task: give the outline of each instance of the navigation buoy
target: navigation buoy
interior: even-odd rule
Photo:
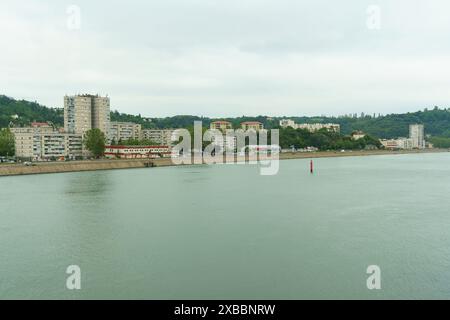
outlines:
[[[310,173],[313,174],[314,172],[314,164],[312,159],[310,162]]]

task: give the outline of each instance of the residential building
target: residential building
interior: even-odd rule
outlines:
[[[227,121],[215,121],[210,123],[210,129],[215,129],[220,130],[224,132],[227,130],[233,129],[231,122]]]
[[[141,130],[141,140],[149,140],[157,144],[169,146],[169,148],[173,144],[171,140],[172,134],[174,130],[175,129],[145,129]]]
[[[387,149],[392,149],[390,150],[399,149],[399,144],[397,139],[384,139],[380,140],[381,144]]]
[[[340,131],[340,125],[338,124],[327,123],[327,124],[318,123],[314,123],[312,124],[298,124],[297,127],[298,129],[302,129],[307,130],[310,132],[316,132],[320,130],[325,129],[328,131],[336,132],[339,133]]]
[[[11,132],[14,134],[15,142],[15,153],[16,157],[21,158],[33,158],[34,153],[33,152],[34,147],[35,143],[34,139],[35,133],[34,135],[35,130],[30,127],[24,128],[10,128]]]
[[[237,141],[237,137],[234,135],[227,135],[227,130],[233,130],[233,126],[232,126],[231,122],[225,121],[215,121],[210,123],[210,130],[220,130],[223,136],[223,138],[219,140],[212,136],[211,142],[216,146],[220,148],[220,152],[232,152],[232,153],[236,152]]]
[[[313,124],[308,123],[298,124],[293,121],[294,120],[288,119],[283,119],[279,121],[281,128],[285,128],[290,127],[296,129],[302,129],[306,130],[310,132],[315,132],[324,129],[335,132],[339,133],[340,131],[340,125],[338,124],[328,123],[324,124],[320,123],[311,123]]]
[[[288,119],[281,119],[279,123],[282,128],[283,128],[291,127],[295,129],[297,128],[296,126],[296,122],[295,124],[294,120]]]
[[[423,149],[426,147],[424,129],[424,125],[420,124],[411,124],[409,127],[409,132],[410,138],[412,141],[412,148],[419,149]]]
[[[237,137],[234,135],[226,135],[226,133],[222,133],[222,138],[220,139],[216,139],[216,137],[212,135],[211,143],[218,148],[216,148],[216,152],[223,152],[234,153],[236,152],[237,142]],[[218,129],[214,129],[212,130],[216,130]]]
[[[409,126],[409,138],[400,138],[396,139],[380,140],[383,146],[388,149],[423,149],[427,147],[425,140],[424,130],[424,126],[419,124],[413,124]]]
[[[108,139],[110,141],[114,141],[116,142],[130,140],[128,139],[139,140],[141,137],[141,125],[129,122],[110,122],[109,136]]]
[[[47,123],[38,123],[34,122],[30,127],[19,127],[11,128],[11,132],[14,134],[15,140],[15,149],[16,157],[33,160],[48,160],[56,158],[67,158],[74,159],[82,156],[82,136],[80,135],[61,132],[57,130]]]
[[[407,149],[405,150],[413,149],[413,143],[412,139],[404,138],[400,138],[396,140],[399,149]]]
[[[395,150],[396,149],[404,149],[408,150],[409,149],[413,149],[413,143],[411,139],[407,138],[400,138],[396,139],[384,139],[380,140],[381,144],[387,149]]]
[[[257,121],[248,121],[246,122],[242,122],[241,124],[241,128],[245,131],[250,130],[259,131],[264,129],[264,127],[262,123]]]
[[[351,135],[353,140],[358,140],[363,138],[367,135],[364,132],[360,131],[356,131],[351,134],[353,135]]]
[[[170,157],[171,155],[170,147],[168,146],[156,145],[158,146],[124,146],[116,145],[114,146],[106,146],[105,151],[105,157],[110,158],[133,159],[157,158],[162,157]]]
[[[36,145],[37,149],[36,156],[37,154],[37,160],[62,159],[73,159],[81,157],[83,149],[82,146],[82,136],[80,135],[55,132],[53,133],[42,134],[38,137],[40,138],[40,143]]]
[[[110,124],[110,98],[96,95],[83,94],[85,95],[65,96],[64,99],[64,128],[66,133],[79,134],[83,136],[89,130],[95,128],[99,128],[107,137]]]

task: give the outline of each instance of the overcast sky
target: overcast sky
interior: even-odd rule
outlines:
[[[64,94],[87,93],[109,94],[112,109],[152,117],[192,114],[216,117],[247,115],[334,115],[358,112],[385,113],[412,111],[436,105],[449,107],[450,94],[450,1],[441,0],[412,0],[380,1],[350,0],[343,1],[321,0],[208,0],[48,1],[34,1],[0,0],[0,94],[37,101],[51,107],[62,107]]]

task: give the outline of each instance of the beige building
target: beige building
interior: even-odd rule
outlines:
[[[27,127],[11,128],[11,132],[14,134],[15,140],[15,147],[16,157],[26,159],[39,161],[40,160],[63,159],[69,158],[72,159],[82,156],[82,136],[80,135],[61,132],[56,130],[50,125],[46,123],[32,123],[32,127]]]
[[[210,123],[210,129],[216,130],[214,129],[220,130],[224,132],[227,130],[232,129],[233,129],[231,122],[225,121],[215,121]]]
[[[281,119],[279,123],[282,128],[292,127],[292,128],[296,129],[297,124],[293,121],[295,120],[287,119]]]
[[[400,149],[404,149],[408,150],[413,149],[413,143],[412,139],[406,138],[400,138],[396,139],[384,139],[380,140],[381,144],[387,149],[393,149],[391,150]]]
[[[64,128],[66,133],[79,134],[84,135],[89,130],[95,128],[99,128],[107,137],[110,124],[110,101],[109,97],[102,97],[98,95],[94,95],[84,94],[85,95],[65,96],[64,99]]]
[[[360,131],[356,131],[351,134],[353,135],[351,135],[353,140],[357,140],[362,139],[367,135],[364,132]]]
[[[262,123],[257,121],[248,121],[246,122],[242,122],[241,124],[241,128],[245,131],[250,130],[259,131],[264,129],[264,127]]]
[[[14,134],[15,146],[15,156],[19,158],[33,158],[34,153],[33,150],[35,144],[34,133],[34,129],[30,127],[28,128],[11,128],[11,132]]]
[[[171,137],[174,130],[175,129],[145,129],[141,130],[141,139],[144,140],[149,140],[157,144],[169,146],[173,145],[172,144]]]
[[[15,153],[16,157],[23,158],[34,158],[34,154],[38,152],[34,150],[38,146],[39,142],[39,138],[40,134],[50,133],[54,132],[54,128],[49,123],[45,123],[33,122],[30,127],[14,127],[9,130],[14,134],[15,140]]]
[[[427,147],[424,134],[424,125],[417,124],[413,124],[409,126],[409,138],[404,138],[379,140],[385,148],[390,149],[423,149]]]
[[[139,140],[141,137],[141,125],[129,122],[110,122],[109,137],[109,141],[113,141],[117,142],[131,139],[135,140]]]

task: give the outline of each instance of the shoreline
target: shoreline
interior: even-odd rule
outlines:
[[[26,166],[22,164],[0,164],[0,177],[5,176],[11,176],[37,174],[60,173],[107,170],[141,168],[180,166],[173,163],[171,158],[160,158],[158,159],[136,159],[90,160],[59,162],[35,162],[33,166]],[[384,155],[424,154],[450,152],[450,149],[427,149],[425,150],[407,150],[397,151],[381,150],[359,151],[348,151],[344,152],[334,151],[323,151],[307,153],[290,153],[279,153],[279,160],[305,159],[343,157],[371,156]],[[257,160],[257,157],[242,157],[236,156],[233,162],[253,161]],[[192,164],[181,164],[184,165],[199,165],[192,162]]]

